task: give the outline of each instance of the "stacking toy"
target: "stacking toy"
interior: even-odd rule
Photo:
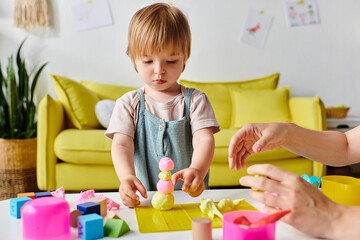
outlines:
[[[37,239],[56,240],[65,240],[70,239],[71,235],[70,214],[70,209],[68,203],[63,199],[52,197],[41,197],[29,201],[25,203],[21,211],[23,230],[23,240],[33,240]]]
[[[251,211],[234,211],[230,212],[224,214],[223,221],[223,240],[235,240],[239,239],[246,240],[275,240],[275,231],[276,221],[265,225],[255,227],[244,228],[239,225],[240,216],[244,216],[241,222],[244,222],[244,218],[251,222],[255,222],[269,215],[261,212]]]
[[[174,168],[174,163],[171,158],[165,157],[161,159],[159,163],[159,167],[161,171],[158,176],[160,180],[159,180],[157,184],[157,188],[158,192],[153,196],[152,200],[152,204],[155,209],[163,210],[167,210],[171,209],[174,205],[174,198],[172,194],[174,190],[174,186],[171,180],[171,175],[170,171]]]

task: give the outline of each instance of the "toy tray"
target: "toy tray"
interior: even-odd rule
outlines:
[[[151,206],[141,206],[135,208],[135,212],[139,230],[140,233],[167,232],[172,231],[183,231],[192,229],[192,219],[202,217],[208,217],[207,215],[202,213],[200,209],[200,203],[195,203],[191,204],[177,204],[170,210],[162,211],[155,209]],[[233,209],[233,211],[242,210],[249,210],[258,211],[257,209],[245,201],[237,207]],[[222,219],[216,216],[212,220],[212,228],[222,228]]]

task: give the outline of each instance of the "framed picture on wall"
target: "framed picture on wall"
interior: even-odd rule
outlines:
[[[319,13],[316,0],[301,0],[295,1],[291,0],[293,1],[286,1],[285,4],[285,12],[287,21],[289,26],[292,27],[297,26],[301,26],[315,24],[319,24],[320,20]]]

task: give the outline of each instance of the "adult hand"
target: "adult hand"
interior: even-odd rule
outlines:
[[[257,124],[247,124],[242,127],[231,139],[228,152],[229,160],[229,168],[239,170],[244,167],[246,161],[249,156],[255,153],[262,152],[274,149],[281,146],[285,139],[286,129],[287,123],[261,123]]]
[[[136,193],[136,191],[139,191],[141,195],[145,198],[147,198],[147,193],[145,188],[138,178],[135,177],[137,176],[130,175],[122,179],[119,189],[120,196],[124,205],[131,208],[136,207],[136,206],[141,204],[139,196]]]
[[[182,188],[183,191],[188,193],[190,196],[195,197],[199,196],[203,191],[205,187],[203,179],[201,176],[201,171],[197,169],[193,168],[187,168],[177,172],[172,175],[172,179],[174,186],[176,185],[179,179],[183,180],[184,182]]]
[[[304,232],[313,236],[328,238],[335,238],[335,232],[345,207],[334,202],[329,199],[317,188],[312,185],[296,174],[289,172],[275,166],[267,164],[250,166],[246,171],[250,174],[260,174],[268,178],[249,176],[245,176],[240,179],[241,185],[252,187],[268,192],[250,190],[250,194],[253,199],[262,203],[265,205],[264,211],[268,213],[272,213],[290,208],[293,211],[281,220]]]

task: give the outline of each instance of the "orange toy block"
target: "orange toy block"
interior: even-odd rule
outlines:
[[[35,193],[33,192],[28,192],[24,193],[19,193],[17,194],[17,198],[22,197],[26,197],[24,196],[31,198],[31,199],[35,199]]]
[[[78,225],[78,217],[82,215],[82,212],[79,210],[75,208],[71,208],[70,210],[71,222],[71,227],[72,227],[76,228]]]
[[[103,225],[105,225],[106,221],[109,219],[121,219],[117,214],[112,211],[108,211],[107,214],[103,219]]]
[[[100,214],[103,218],[104,217],[107,215],[107,200],[104,198],[100,198],[94,197],[96,198],[91,198],[85,201],[88,202],[92,202],[100,204]]]

